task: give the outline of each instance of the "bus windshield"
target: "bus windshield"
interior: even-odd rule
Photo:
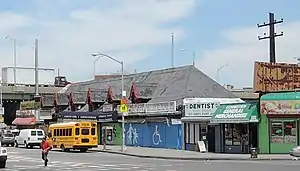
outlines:
[[[82,128],[81,130],[81,134],[84,135],[89,135],[89,129],[87,128]]]

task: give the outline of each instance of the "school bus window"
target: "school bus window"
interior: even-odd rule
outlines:
[[[65,136],[69,136],[69,129],[65,129]]]
[[[59,136],[62,136],[63,134],[62,130],[63,131],[64,130],[60,129],[59,130]]]
[[[69,136],[72,136],[72,128],[69,128]]]
[[[54,130],[54,136],[57,136],[56,132],[57,133],[55,128]]]
[[[66,131],[67,130],[63,129],[63,136],[66,136]]]
[[[95,135],[95,131],[96,132],[94,127],[93,129],[92,127],[91,131],[91,135]]]
[[[88,128],[85,128],[81,129],[81,135],[89,135],[89,129]]]
[[[75,131],[75,135],[79,135],[80,133],[79,128],[76,128]]]

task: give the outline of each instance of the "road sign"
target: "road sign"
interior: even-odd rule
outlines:
[[[120,112],[124,113],[127,112],[128,112],[128,108],[126,104],[122,104],[120,107]]]
[[[127,101],[126,103],[126,98],[122,98],[121,101],[121,105],[125,104],[126,106]]]

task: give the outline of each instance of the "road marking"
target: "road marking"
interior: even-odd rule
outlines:
[[[100,166],[93,166],[91,165],[86,167],[93,168],[98,168]]]

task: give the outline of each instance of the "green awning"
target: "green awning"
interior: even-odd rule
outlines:
[[[212,123],[254,123],[258,122],[258,112],[257,103],[243,103],[241,104],[228,104],[220,105],[215,112],[212,117],[210,121]]]
[[[282,100],[300,100],[300,92],[296,92],[294,91],[292,92],[287,92],[269,93],[261,96],[260,100],[262,101],[269,100],[277,100],[275,101]]]

